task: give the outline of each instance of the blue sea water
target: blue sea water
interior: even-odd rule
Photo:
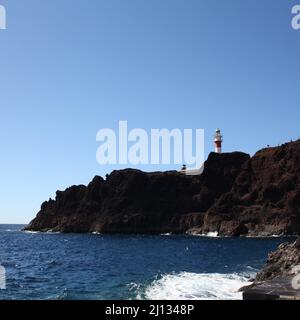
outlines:
[[[278,238],[265,239],[251,238],[216,238],[189,236],[143,236],[84,234],[56,234],[30,233],[21,231],[23,226],[17,225],[0,225],[0,264],[6,269],[6,290],[0,290],[0,299],[145,299],[241,299],[241,294],[237,292],[239,287],[246,284],[263,265],[269,252],[275,249],[280,243],[293,240]]]

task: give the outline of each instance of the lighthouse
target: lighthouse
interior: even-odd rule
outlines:
[[[214,136],[215,150],[216,153],[222,153],[222,147],[223,137],[219,128],[218,129],[217,128]]]

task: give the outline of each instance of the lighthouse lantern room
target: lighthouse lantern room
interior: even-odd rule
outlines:
[[[218,127],[218,130],[217,128],[214,136],[215,150],[216,153],[222,153],[222,147],[223,137],[221,133],[221,131]]]

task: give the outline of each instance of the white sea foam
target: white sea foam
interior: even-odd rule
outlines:
[[[212,237],[218,237],[218,232],[217,231],[215,232],[209,232],[203,236]]]
[[[160,236],[171,236],[173,234],[171,233],[164,233],[160,234]]]
[[[38,231],[30,231],[26,230],[25,232],[24,230],[24,233],[31,234],[37,234],[42,232]]]
[[[284,238],[289,237],[291,236],[277,235],[247,235],[243,237],[247,238],[262,239],[278,238]]]
[[[27,231],[23,231],[24,233],[31,234],[41,234],[54,235],[59,234],[62,232],[49,230],[45,232],[37,231],[31,231],[25,230]]]
[[[218,233],[217,231],[215,232],[209,232],[204,234],[194,233],[188,233],[189,235],[203,237],[218,237]]]
[[[201,274],[182,272],[178,274],[170,274],[164,275],[161,279],[153,281],[146,289],[144,294],[146,299],[153,300],[161,299],[162,300],[242,300],[242,293],[237,291],[243,286],[251,284],[246,276],[237,274],[219,274],[215,273]]]

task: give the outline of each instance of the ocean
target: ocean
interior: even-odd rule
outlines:
[[[6,269],[6,290],[0,290],[0,300],[57,299],[61,300],[144,299],[181,299],[241,299],[241,294],[237,290],[248,283],[262,267],[266,260],[268,253],[276,248],[281,242],[290,242],[294,239],[284,238],[226,238],[168,235],[159,236],[82,234],[50,234],[22,232],[22,225],[0,225],[0,264]]]

